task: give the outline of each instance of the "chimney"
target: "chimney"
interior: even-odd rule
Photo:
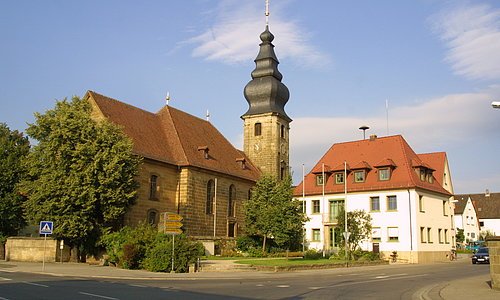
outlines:
[[[375,141],[377,139],[377,135],[373,134],[371,135],[370,136],[370,141]]]

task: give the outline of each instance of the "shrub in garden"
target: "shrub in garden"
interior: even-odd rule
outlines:
[[[305,252],[304,253],[304,259],[312,260],[316,260],[321,258],[323,257],[322,252],[312,249],[310,249]]]
[[[147,270],[155,272],[168,272],[172,271],[172,236],[160,235],[147,251],[142,266]],[[174,261],[174,271],[179,272],[188,272],[190,264],[194,264],[198,258],[204,254],[204,248],[201,243],[192,241],[182,235],[175,236]]]

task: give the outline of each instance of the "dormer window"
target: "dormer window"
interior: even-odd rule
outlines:
[[[365,170],[354,171],[354,180],[356,183],[360,183],[365,182],[366,172]]]
[[[198,151],[203,151],[203,155],[205,159],[209,159],[209,150],[208,146],[199,146],[198,149]]]
[[[343,184],[344,182],[344,173],[335,173],[335,184]]]
[[[241,169],[246,169],[246,162],[245,158],[237,158],[236,161],[240,165]]]
[[[316,185],[321,185],[319,186],[323,185],[324,181],[323,175],[321,173],[320,175],[316,175]]]
[[[420,180],[422,181],[426,181],[426,170],[424,168],[420,168]]]
[[[383,168],[378,170],[379,180],[381,181],[385,181],[390,180],[391,173],[391,169],[389,168]]]

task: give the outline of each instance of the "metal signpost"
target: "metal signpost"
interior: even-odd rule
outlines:
[[[181,215],[173,213],[168,213],[168,212],[163,214],[163,232],[166,234],[171,234],[172,236],[172,265],[171,272],[175,272],[174,264],[175,262],[174,258],[175,252],[175,235],[182,234],[183,230],[181,229],[183,225],[182,220],[184,219]]]
[[[40,223],[39,230],[39,234],[43,234],[44,236],[44,247],[43,256],[42,267],[42,271],[44,271],[45,261],[46,240],[48,234],[52,234],[53,232],[53,222],[51,221],[41,221]]]

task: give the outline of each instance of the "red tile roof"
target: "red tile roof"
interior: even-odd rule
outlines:
[[[435,179],[432,183],[421,181],[413,165],[427,166],[434,170],[434,177],[442,179],[442,173],[438,175],[437,172],[443,172],[445,161],[445,156],[430,154],[421,157],[414,152],[401,135],[392,136],[334,144],[324,155],[312,169],[315,171],[306,175],[305,180],[294,189],[294,196],[301,196],[304,182],[306,195],[316,195],[322,193],[322,185],[316,185],[315,173],[321,172],[322,164],[333,166],[343,166],[345,160],[352,170],[361,167],[367,170],[365,182],[355,183],[353,177],[353,172],[348,171],[347,186],[348,192],[354,192],[408,188],[418,188],[450,196],[452,195],[442,187],[441,182]],[[335,184],[332,176],[326,176],[325,193],[344,193],[344,184]],[[382,181],[378,180],[378,172],[376,167],[369,169],[370,166],[391,166],[392,168],[390,180]],[[441,168],[434,164],[442,164]],[[422,158],[432,158],[427,161]]]
[[[229,141],[209,122],[169,106],[165,106],[157,113],[152,113],[99,94],[89,90],[84,97],[94,102],[102,115],[112,122],[122,127],[123,131],[132,139],[135,153],[143,157],[179,166],[193,166],[238,177],[255,181],[259,178],[260,173],[243,152],[233,147]],[[245,161],[245,168],[242,168],[242,157]],[[208,159],[204,156],[204,151],[208,151]],[[199,150],[200,146],[204,149]]]

